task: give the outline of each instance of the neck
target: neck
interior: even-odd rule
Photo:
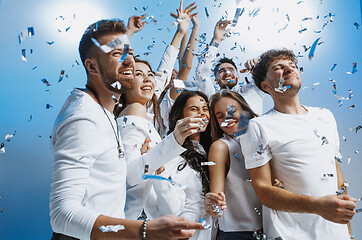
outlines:
[[[282,113],[287,114],[294,114],[298,115],[301,114],[306,114],[307,112],[307,110],[303,107],[300,104],[298,95],[296,95],[292,97],[281,98],[275,99],[277,98],[273,98],[274,102],[274,109]]]
[[[194,134],[189,136],[190,140],[192,140],[200,142],[201,133],[200,135],[200,133],[196,133]]]
[[[112,93],[118,100],[120,96],[120,95],[109,90],[102,84],[100,84],[95,81],[88,81],[86,90],[85,92],[91,96],[95,101],[106,109],[110,112],[113,113],[114,107],[115,107],[115,103],[113,99],[112,98]],[[96,92],[94,94],[93,90],[94,91]]]

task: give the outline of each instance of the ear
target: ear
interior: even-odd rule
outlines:
[[[271,87],[269,83],[265,81],[264,81],[262,82],[261,83],[261,87],[264,91],[269,92],[271,89]]]
[[[85,61],[85,66],[88,72],[93,75],[94,74],[98,74],[99,72],[98,62],[94,59],[90,59],[88,57]]]

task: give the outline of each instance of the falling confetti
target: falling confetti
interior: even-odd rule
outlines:
[[[205,7],[205,13],[207,18],[209,18],[209,15],[207,7]]]
[[[216,165],[216,162],[214,161],[209,161],[207,162],[201,162],[201,166],[212,166]]]
[[[284,93],[285,91],[291,88],[291,87],[290,85],[286,86],[283,86],[284,80],[285,79],[280,78],[279,83],[279,84],[278,88],[275,88],[275,91],[280,93]]]
[[[144,174],[143,173],[142,178],[146,180],[148,179],[161,180],[166,181],[172,184],[172,185],[176,185],[180,187],[182,187],[181,185],[175,182],[170,178],[166,178],[158,175],[150,175]]]
[[[26,50],[24,49],[20,50],[22,51],[22,61],[25,62],[27,61],[26,56]]]
[[[126,228],[122,225],[108,225],[106,226],[100,226],[99,229],[103,232],[118,232],[119,230],[123,230]]]
[[[321,39],[319,38],[317,39],[316,39],[314,43],[312,45],[308,56],[309,60],[312,60],[314,57],[315,50],[319,40]]]
[[[332,72],[335,68],[337,65],[338,64],[334,64],[330,70],[329,72]]]
[[[49,45],[52,45],[56,42],[52,41],[47,41],[46,43]]]
[[[58,81],[59,82],[61,82],[63,80],[64,76],[65,70],[61,70],[60,75]]]
[[[230,26],[235,27],[237,25],[239,17],[244,13],[245,9],[246,8],[240,9],[242,8],[237,8],[235,13],[234,18],[232,22],[232,25]]]
[[[353,74],[357,72],[358,71],[357,68],[357,63],[355,63],[357,62],[353,63],[353,67],[351,72],[345,72],[348,74]]]
[[[214,204],[213,203],[212,207],[215,212],[220,216],[224,213],[223,212],[219,206]]]
[[[118,46],[125,43],[129,42],[129,40],[126,34],[125,34],[103,45],[99,45],[101,44],[94,38],[91,38],[92,42],[99,48],[104,52],[107,53],[111,52],[114,49]]]
[[[356,22],[355,21],[354,26],[357,28],[355,29],[359,29],[360,25]]]
[[[210,230],[211,228],[212,227],[208,224],[207,223],[205,219],[203,218],[202,218],[198,221],[201,223],[205,230]]]
[[[129,44],[124,44],[124,50],[122,55],[119,61],[121,63],[123,63],[127,56],[128,56],[129,50]]]

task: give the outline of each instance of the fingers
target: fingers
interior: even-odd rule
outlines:
[[[197,13],[191,14],[190,17],[191,18],[197,17],[198,11]]]
[[[197,8],[197,6],[195,6],[193,7],[188,10],[184,9],[186,10],[184,12],[189,15],[191,15],[189,14]]]
[[[178,17],[179,16],[172,12],[170,13],[171,17],[172,17],[177,19]]]
[[[190,4],[184,9],[184,12],[187,12],[190,8],[194,6],[196,2],[194,2]]]
[[[183,8],[183,0],[180,1],[180,5],[179,9],[182,10]]]

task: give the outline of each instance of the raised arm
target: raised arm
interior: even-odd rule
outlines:
[[[193,26],[191,34],[188,43],[185,47],[185,51],[182,55],[180,51],[180,56],[182,56],[179,69],[178,79],[183,80],[187,80],[187,79],[192,67],[193,57],[193,52],[195,49],[196,41],[200,26],[200,21],[197,16],[196,14],[191,20],[193,24]],[[183,41],[186,40],[185,37]]]
[[[199,85],[200,91],[204,92],[210,98],[216,91],[214,85],[214,81],[215,77],[212,77],[212,66],[214,61],[215,61],[218,48],[219,44],[226,38],[225,34],[227,30],[226,29],[227,25],[232,22],[226,20],[219,20],[215,26],[213,38],[205,54],[199,58],[199,62],[195,74],[196,80],[199,82],[200,86]]]

